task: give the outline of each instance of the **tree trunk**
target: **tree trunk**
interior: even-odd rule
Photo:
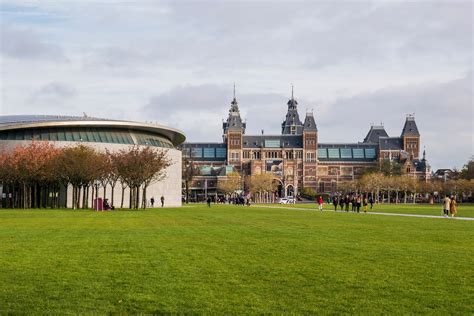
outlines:
[[[111,183],[111,201],[110,205],[113,206],[114,206],[114,191],[116,184],[115,182],[113,185]]]
[[[189,202],[189,182],[187,179],[185,182],[186,201],[186,204],[190,203]]]
[[[124,202],[125,187],[124,187],[122,183],[122,187],[121,202],[121,208],[123,208]]]
[[[144,185],[142,192],[142,203],[143,209],[146,209],[147,196],[146,193],[147,189],[147,185]]]

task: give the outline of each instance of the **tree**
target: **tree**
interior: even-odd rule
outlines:
[[[232,196],[236,191],[241,189],[242,188],[241,183],[241,177],[239,173],[235,172],[230,172],[232,173],[227,174],[226,178],[222,179],[219,180],[217,186],[219,191],[223,192],[227,195],[228,195]]]
[[[171,165],[171,161],[167,157],[167,151],[155,149],[149,147],[139,148],[135,146],[129,149],[124,149],[112,156],[116,171],[121,181],[125,182],[130,189],[130,203],[129,207],[133,209],[138,209],[140,205],[140,190],[141,188],[142,201],[141,205],[145,210],[147,198],[147,188],[151,183],[162,180],[166,177],[165,169]]]
[[[270,201],[273,196],[273,192],[277,190],[278,186],[272,174],[268,173],[262,173],[264,174],[253,175],[249,177],[249,187],[254,197],[254,200],[259,203],[266,202]]]
[[[193,182],[191,181],[195,178],[194,177],[200,174],[199,167],[198,169],[190,158],[185,157],[182,161],[182,175],[185,187],[186,203],[187,204],[189,200],[189,184]]]
[[[461,171],[460,176],[463,179],[470,180],[474,179],[474,157],[470,157],[472,158],[466,163]]]
[[[95,180],[101,177],[103,171],[102,169],[103,165],[101,162],[100,155],[92,148],[81,144],[76,146],[62,149],[58,159],[58,166],[61,171],[61,176],[65,184],[70,184],[72,187],[72,208],[76,209],[80,207],[80,201],[81,191],[84,195],[87,187]]]

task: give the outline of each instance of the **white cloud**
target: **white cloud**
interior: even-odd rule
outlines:
[[[424,143],[435,167],[460,166],[472,150],[473,124],[457,113],[472,111],[472,77],[463,76],[472,69],[472,1],[387,1],[383,2],[361,1],[299,1],[295,2],[275,1],[242,2],[224,1],[155,2],[151,1],[17,1],[2,2],[1,49],[0,114],[34,113],[79,115],[84,111],[89,115],[160,122],[183,129],[191,140],[220,140],[222,118],[226,117],[231,98],[232,82],[237,82],[237,94],[243,115],[248,120],[248,133],[259,133],[262,128],[268,133],[279,133],[290,91],[290,83],[294,83],[302,118],[305,110],[314,108],[323,141],[362,141],[371,122],[384,121],[390,134],[399,134],[406,112],[415,112]],[[437,144],[441,139],[457,151],[456,157],[447,157]],[[441,116],[450,122],[442,136],[438,131]]]

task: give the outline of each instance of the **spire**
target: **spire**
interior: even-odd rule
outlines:
[[[297,109],[298,102],[294,99],[294,87],[291,83],[291,99],[287,103],[288,109],[285,120],[282,124],[282,134],[298,135],[302,135],[303,125],[301,121],[300,121]]]
[[[424,146],[423,155],[423,160],[426,160],[426,149]]]
[[[246,124],[247,123],[242,120],[239,109],[237,100],[236,99],[235,88],[235,84],[234,82],[233,91],[233,98],[229,112],[227,120],[223,122],[223,126],[224,134],[228,131],[227,130],[241,131],[245,133]]]

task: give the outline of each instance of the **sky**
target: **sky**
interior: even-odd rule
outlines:
[[[156,1],[147,0],[49,1],[0,0],[0,115],[29,114],[80,115],[158,123],[183,130],[189,142],[221,141],[223,119],[227,116],[236,83],[236,95],[243,118],[247,121],[247,134],[280,134],[292,85],[302,121],[306,112],[313,112],[319,131],[319,142],[361,142],[372,124],[383,124],[390,136],[400,136],[407,113],[414,114],[421,134],[421,144],[433,169],[462,167],[474,153],[473,56],[473,5],[471,1]]]

